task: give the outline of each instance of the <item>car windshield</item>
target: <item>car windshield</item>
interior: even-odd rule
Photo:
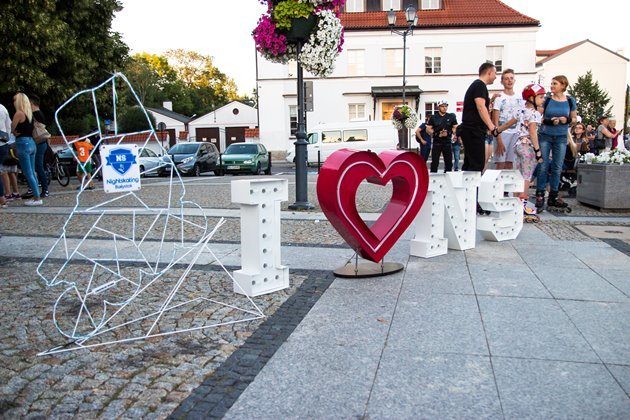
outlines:
[[[256,154],[258,153],[256,144],[231,144],[226,150],[225,154]]]
[[[197,144],[178,144],[174,146],[169,150],[169,154],[193,154],[197,152],[199,145]]]

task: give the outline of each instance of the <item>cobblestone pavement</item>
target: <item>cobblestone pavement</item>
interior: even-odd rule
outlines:
[[[37,356],[38,353],[63,343],[62,338],[54,328],[51,319],[51,307],[62,288],[45,288],[34,278],[35,264],[11,260],[0,263],[0,275],[4,286],[0,291],[0,303],[3,315],[0,344],[0,415],[4,418],[33,417],[40,416],[62,418],[70,417],[89,418],[100,416],[107,419],[119,416],[130,418],[165,418],[251,335],[263,321],[259,320],[207,329],[202,331],[140,341],[127,345],[97,347],[89,351],[81,351],[48,356]],[[189,275],[184,295],[199,292],[246,306],[246,299],[232,295],[230,279],[223,272],[194,270]],[[199,308],[189,313],[168,315],[161,327],[165,331],[175,326],[182,328],[194,326],[201,320],[235,320],[239,315],[225,308]],[[303,283],[305,275],[292,274],[290,289],[254,299],[268,317]],[[155,291],[154,299],[167,292],[170,283],[166,282]],[[72,268],[78,272],[85,271],[87,266],[77,265]],[[62,312],[62,319],[66,319],[77,312]],[[182,272],[177,268],[170,276],[171,280]],[[143,302],[137,306],[145,309],[149,302]],[[134,334],[132,329],[120,334]],[[62,310],[73,310],[70,305]]]

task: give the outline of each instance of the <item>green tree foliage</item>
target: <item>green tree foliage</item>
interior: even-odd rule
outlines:
[[[121,111],[119,123],[120,127],[120,132],[124,133],[128,133],[147,130],[151,128],[148,123],[147,119],[143,110],[138,106],[127,107],[122,113]],[[149,118],[154,129],[156,126],[156,120],[152,114],[148,113]]]
[[[0,82],[0,99],[5,106],[11,104],[11,97],[18,90],[37,95],[41,98],[43,111],[50,114],[76,91],[90,87],[100,82],[113,72],[122,68],[128,53],[128,48],[121,39],[119,34],[110,30],[115,11],[121,10],[120,0],[48,0],[32,1],[21,0],[5,3],[0,8]],[[77,114],[76,119],[85,118]]]
[[[186,115],[201,115],[211,111],[233,100],[241,99],[250,100],[247,96],[240,98],[234,81],[214,66],[212,58],[192,51],[179,49],[169,51],[163,56],[143,53],[132,56],[126,66],[125,73],[137,92],[144,105],[151,107],[160,107],[164,101],[172,101],[174,111]]]
[[[597,125],[597,120],[600,115],[611,115],[612,107],[607,106],[610,102],[610,97],[608,93],[599,86],[598,82],[593,80],[592,72],[588,71],[585,75],[578,77],[578,81],[568,88],[568,93],[576,99],[578,112],[585,124]]]

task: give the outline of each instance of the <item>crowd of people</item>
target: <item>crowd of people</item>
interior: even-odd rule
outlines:
[[[512,69],[505,69],[501,75],[502,92],[490,97],[487,86],[493,84],[497,77],[495,65],[484,63],[479,67],[479,78],[472,83],[465,94],[463,105],[462,121],[459,125],[455,113],[448,113],[448,103],[445,99],[438,102],[438,113],[426,116],[425,122],[419,126],[415,133],[421,155],[427,162],[431,156],[430,172],[438,172],[440,157],[444,160],[444,172],[459,170],[460,150],[464,148],[464,161],[461,170],[484,172],[487,168],[520,170],[525,180],[524,191],[517,193],[523,202],[526,217],[544,209],[561,211],[569,206],[558,195],[562,170],[575,169],[579,156],[589,152],[595,154],[618,147],[623,140],[622,133],[616,129],[616,121],[606,116],[600,116],[597,127],[585,125],[577,114],[577,105],[575,99],[565,93],[570,83],[565,76],[559,75],[552,79],[550,93],[538,84],[529,84],[520,92],[514,92],[515,74]],[[530,184],[535,186],[535,206],[528,206]]]
[[[5,207],[8,201],[23,200],[23,204],[27,206],[39,206],[43,204],[42,198],[48,197],[48,182],[44,164],[44,158],[49,146],[48,142],[50,135],[46,129],[45,117],[39,107],[39,98],[33,94],[30,98],[25,94],[20,91],[13,96],[13,104],[16,111],[11,119],[7,108],[0,103],[0,206]],[[28,189],[24,194],[20,194],[18,187],[18,173],[22,174],[28,185]]]

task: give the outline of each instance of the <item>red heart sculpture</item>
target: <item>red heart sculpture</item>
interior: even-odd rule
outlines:
[[[327,158],[320,171],[317,184],[317,194],[320,205],[327,218],[348,244],[364,258],[379,263],[416,217],[427,195],[429,177],[427,168],[423,159],[415,153],[400,151],[386,151],[378,155],[369,151],[357,151],[346,149],[340,149]],[[391,200],[375,223],[370,227],[362,220],[356,207],[356,192],[363,180],[380,185],[386,185],[391,179],[393,186],[393,192]]]

